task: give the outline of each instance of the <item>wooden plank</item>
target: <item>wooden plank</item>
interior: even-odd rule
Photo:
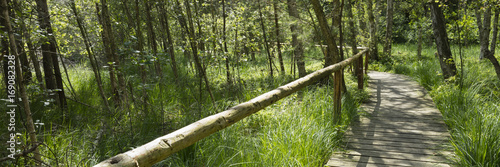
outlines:
[[[385,146],[389,146],[402,147],[411,148],[430,149],[452,149],[445,145],[442,145],[446,142],[444,141],[428,141],[416,142],[396,141],[379,140],[367,139],[357,138],[355,139],[351,139],[347,141],[348,143],[360,145],[364,145]]]
[[[326,166],[339,167],[351,167],[355,166],[378,167],[385,167],[400,166],[423,167],[449,167],[450,165],[445,163],[433,162],[418,161],[410,160],[402,160],[398,159],[384,158],[365,156],[357,156],[349,155],[349,157],[334,157],[330,158]]]
[[[412,161],[431,162],[440,163],[444,163],[448,164],[453,163],[448,159],[447,159],[442,156],[429,155],[413,154],[395,152],[375,151],[363,150],[361,151],[349,151],[342,153],[332,155],[332,157],[338,157],[336,158],[345,157],[361,156],[372,157],[381,158],[394,159]],[[450,152],[442,152],[442,154],[450,154]]]
[[[440,151],[443,149],[438,146],[435,147],[431,146],[428,148],[419,148],[415,147],[418,145],[414,144],[414,147],[405,147],[386,145],[378,145],[364,144],[352,143],[348,143],[347,145],[348,149],[357,150],[355,151],[361,152],[366,150],[371,151],[382,151],[389,152],[406,153],[410,154],[429,155],[440,155]]]
[[[437,139],[425,138],[424,139],[418,138],[408,138],[388,137],[373,137],[367,136],[369,137],[355,136],[345,136],[346,139],[342,140],[347,143],[350,142],[355,142],[361,140],[368,140],[392,142],[399,142],[412,143],[431,144],[439,144],[446,143],[450,140],[441,138]]]

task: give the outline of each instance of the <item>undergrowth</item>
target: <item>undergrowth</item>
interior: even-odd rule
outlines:
[[[213,106],[205,87],[200,90],[198,77],[189,66],[189,60],[184,57],[178,58],[180,77],[175,81],[167,63],[164,64],[164,78],[161,83],[158,78],[150,77],[144,85],[137,74],[139,66],[135,64],[124,64],[122,71],[126,77],[130,100],[127,107],[115,109],[108,113],[104,108],[93,73],[84,63],[71,66],[68,71],[74,90],[65,87],[71,100],[68,101],[68,110],[62,111],[53,106],[53,101],[46,101],[42,92],[36,92],[36,86],[31,86],[31,105],[34,119],[44,123],[37,127],[37,133],[43,144],[39,147],[44,163],[51,166],[91,166],[117,154],[127,151],[207,116],[217,113],[299,78],[290,71],[290,60],[284,59],[287,71],[282,74],[276,71],[273,78],[269,77],[267,62],[263,54],[254,61],[244,59],[232,65],[233,85],[226,84],[225,70],[221,60],[207,61],[207,72],[210,82],[210,87],[216,100]],[[332,124],[333,116],[332,85],[312,85],[305,88],[298,93],[293,94],[225,129],[220,131],[173,155],[161,162],[156,166],[322,166],[338,145],[344,131],[352,118],[356,116],[358,103],[368,96],[366,92],[356,90],[356,83],[354,77],[346,71],[346,83],[350,93],[343,96],[343,120],[339,125]],[[311,72],[321,68],[323,55],[318,48],[306,49],[306,71]],[[4,162],[1,166],[29,165],[25,158],[21,160]],[[110,92],[108,76],[106,70],[101,68],[105,91]],[[27,134],[19,134],[19,138],[24,144],[29,143],[26,139]],[[143,105],[144,91],[148,96],[146,109]],[[153,74],[153,68],[146,68],[147,72]],[[284,55],[292,54],[290,50],[285,50]],[[112,102],[108,94],[107,101]],[[2,129],[1,134],[8,134]],[[63,77],[67,86],[67,78]],[[19,118],[18,122],[25,121]]]

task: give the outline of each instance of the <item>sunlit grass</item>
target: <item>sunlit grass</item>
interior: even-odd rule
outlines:
[[[147,67],[148,79],[146,85],[142,84],[138,73],[139,65],[123,64],[121,70],[125,75],[127,84],[133,85],[127,88],[129,100],[127,106],[111,111],[111,117],[107,117],[103,102],[100,96],[93,72],[83,64],[71,66],[68,72],[74,89],[74,93],[66,87],[67,96],[75,100],[69,100],[64,121],[57,107],[44,106],[44,101],[34,99],[44,99],[43,94],[33,94],[34,118],[46,124],[37,132],[44,143],[40,148],[44,162],[52,166],[91,166],[103,160],[141,145],[157,137],[164,135],[204,117],[221,111],[297,79],[298,73],[293,76],[290,67],[290,51],[284,50],[284,59],[286,72],[282,73],[274,69],[274,77],[270,78],[268,63],[264,54],[257,54],[257,60],[251,61],[246,57],[242,57],[241,61],[231,65],[233,85],[227,85],[224,61],[212,60],[206,62],[207,74],[215,100],[215,105],[213,105],[203,83],[200,93],[200,80],[192,68],[188,68],[188,60],[184,57],[178,57],[181,76],[175,81],[167,63],[163,63],[164,79],[155,78],[153,68]],[[156,166],[321,166],[338,145],[346,127],[356,115],[359,101],[367,97],[366,92],[356,90],[357,85],[352,75],[346,71],[346,82],[350,94],[346,94],[343,99],[343,121],[338,125],[333,125],[333,92],[332,85],[312,85],[283,99],[255,114],[225,129],[220,131],[171,156]],[[306,49],[306,71],[312,72],[323,67],[323,55],[318,48]],[[100,69],[108,102],[113,105],[110,92],[109,77],[107,69]],[[143,91],[148,93],[148,113],[143,109]],[[68,86],[67,79],[63,76],[64,82]],[[275,60],[276,66],[280,64]],[[27,138],[25,133],[22,137]]]

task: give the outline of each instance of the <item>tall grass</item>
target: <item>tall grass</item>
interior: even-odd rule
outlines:
[[[175,82],[172,74],[165,63],[165,79],[160,83],[157,78],[149,77],[146,85],[142,84],[137,72],[139,67],[133,64],[124,64],[122,71],[126,76],[126,82],[132,86],[128,88],[132,90],[128,107],[113,110],[110,118],[103,116],[108,113],[104,109],[93,74],[88,67],[82,64],[71,67],[68,72],[75,92],[67,95],[77,101],[69,100],[64,121],[61,116],[62,112],[55,107],[45,106],[43,94],[32,94],[32,106],[34,106],[34,119],[46,123],[37,130],[44,143],[40,148],[45,163],[54,166],[91,166],[105,159],[148,142],[157,137],[171,132],[204,117],[224,110],[294,80],[297,76],[290,75],[290,60],[284,59],[287,70],[283,75],[275,71],[275,77],[270,78],[265,56],[258,56],[257,61],[242,61],[234,64],[232,71],[234,85],[227,85],[223,66],[216,60],[207,61],[207,72],[216,101],[214,106],[203,86],[200,96],[199,81],[196,74],[187,66],[188,60],[183,57],[178,57],[181,76]],[[346,78],[349,91],[352,95],[346,94],[343,99],[343,122],[337,126],[332,123],[333,104],[332,99],[333,91],[331,85],[312,85],[297,93],[283,99],[261,111],[225,129],[220,131],[171,156],[156,166],[321,166],[338,144],[346,127],[357,112],[358,102],[367,96],[365,92],[355,90],[356,86],[353,75],[346,73]],[[319,49],[307,49],[306,62],[308,72],[322,68],[322,55]],[[144,110],[141,100],[144,90],[148,93],[149,113]],[[110,92],[108,76],[106,70],[101,70],[105,91]],[[22,134],[20,138],[26,138],[27,134]],[[111,103],[110,94],[106,94]],[[15,165],[9,162],[5,165]],[[23,165],[21,161],[16,164]],[[145,68],[150,72],[151,68]]]
[[[500,115],[500,109],[498,105],[500,102],[500,82],[496,77],[491,63],[486,60],[482,61],[478,60],[479,47],[474,46],[463,49],[464,69],[460,69],[460,64],[457,47],[452,47],[455,55],[455,61],[459,70],[458,75],[444,82],[441,75],[439,63],[433,56],[434,48],[425,48],[423,51],[423,60],[417,60],[415,55],[416,51],[413,45],[395,45],[393,52],[393,64],[389,67],[381,65],[383,69],[411,76],[427,89],[430,90],[432,98],[442,113],[446,124],[449,126],[451,134],[451,143],[453,146],[457,157],[456,161],[459,166],[483,166],[494,167],[500,165],[500,122],[498,122]]]

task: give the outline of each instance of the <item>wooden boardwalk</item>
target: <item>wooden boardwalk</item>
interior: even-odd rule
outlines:
[[[360,167],[383,166],[453,166],[450,161],[453,154],[448,141],[449,135],[447,128],[443,121],[442,115],[435,106],[432,100],[426,93],[425,89],[416,82],[405,76],[401,75],[378,72],[370,72],[369,88],[371,89],[371,95],[370,101],[362,105],[363,112],[358,120],[354,121],[345,138],[345,150],[334,154],[327,163],[326,166],[353,166]]]

